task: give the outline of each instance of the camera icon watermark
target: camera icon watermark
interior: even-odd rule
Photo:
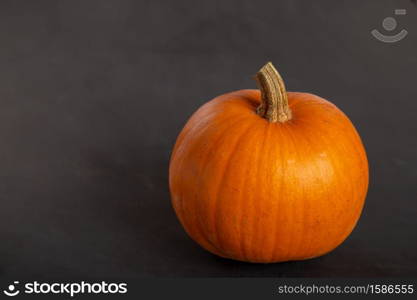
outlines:
[[[8,288],[2,292],[4,293],[4,294],[11,297],[17,296],[20,292],[17,288],[16,286],[19,284],[19,281],[14,281],[13,284],[8,285]]]
[[[399,41],[403,39],[407,36],[408,32],[407,30],[403,29],[401,31],[394,35],[386,35],[382,33],[376,29],[372,29],[371,33],[375,38],[382,42],[387,43],[394,43]],[[383,20],[382,25],[382,27],[388,32],[395,30],[397,26],[397,22],[395,18],[391,17],[387,17]],[[406,9],[395,9],[394,13],[396,14],[394,15],[406,15]]]

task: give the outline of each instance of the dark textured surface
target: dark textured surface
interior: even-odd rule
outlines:
[[[0,259],[0,277],[36,276],[111,277],[160,276],[307,276],[311,277],[358,276],[417,276],[417,53],[417,10],[411,1],[270,1],[0,1],[0,8]],[[289,90],[313,92],[332,101],[349,116],[361,134],[369,156],[371,177],[369,193],[362,217],[353,233],[343,245],[326,256],[308,261],[266,265],[245,264],[218,258],[204,251],[188,238],[177,221],[170,204],[167,173],[170,152],[177,135],[191,113],[204,103],[217,95],[233,90],[256,87],[252,76],[267,59],[273,61],[283,76]],[[393,16],[394,8],[407,8],[407,16],[397,16],[399,30],[405,27],[409,32],[408,38],[396,44],[383,44],[370,36],[370,30],[381,27],[382,18]]]

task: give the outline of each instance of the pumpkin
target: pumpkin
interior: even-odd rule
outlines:
[[[310,259],[327,253],[342,243],[355,227],[363,207],[368,187],[368,164],[365,149],[357,132],[348,117],[332,103],[311,93],[287,92],[282,79],[271,63],[267,63],[255,76],[260,90],[240,90],[222,95],[206,103],[193,114],[179,135],[171,156],[169,171],[169,181],[172,204],[181,223],[188,235],[205,249],[221,257],[250,262],[266,263]]]

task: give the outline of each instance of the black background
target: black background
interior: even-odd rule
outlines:
[[[0,1],[0,277],[75,277],[83,279],[96,277],[199,276],[352,277],[417,276],[417,9],[412,1],[143,1]],[[348,115],[362,136],[370,160],[370,188],[363,214],[355,230],[342,246],[326,256],[308,261],[265,265],[243,263],[218,258],[204,251],[187,237],[177,220],[171,207],[168,188],[168,166],[170,153],[176,137],[189,116],[203,103],[222,93],[256,86],[251,76],[268,60],[273,61],[284,78],[289,90],[312,92],[332,101]],[[386,34],[380,22],[386,17],[393,16],[396,8],[407,8],[407,16],[396,16],[399,25],[395,33],[404,28],[410,32],[405,39],[395,44],[385,44],[373,38],[369,32],[375,28]]]

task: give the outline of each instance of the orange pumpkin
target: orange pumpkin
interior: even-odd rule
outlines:
[[[368,187],[368,164],[366,154],[359,135],[350,121],[335,105],[317,96],[308,93],[286,92],[283,81],[271,63],[267,63],[256,75],[260,90],[242,90],[222,95],[205,104],[192,115],[177,139],[170,162],[169,181],[173,207],[181,223],[190,237],[207,250],[222,257],[244,261],[265,263],[307,259],[322,255],[332,250],[344,241],[353,229],[361,213]]]

